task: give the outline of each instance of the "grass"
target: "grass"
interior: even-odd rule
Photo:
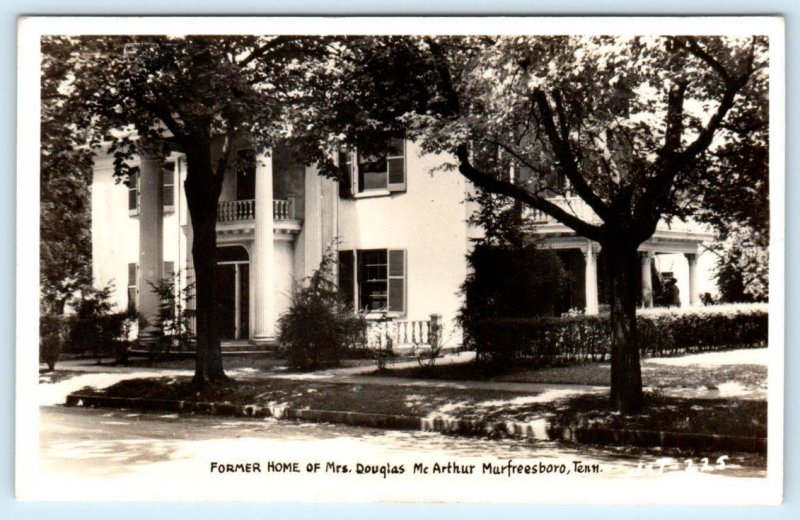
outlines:
[[[222,384],[209,385],[201,391],[192,385],[189,378],[127,379],[103,390],[85,389],[80,393],[88,392],[106,396],[224,402],[240,405],[254,404],[262,406],[277,405],[311,409],[406,415],[416,417],[442,417],[494,422],[516,421],[525,422],[543,418],[565,425],[581,426],[599,424],[615,429],[637,429],[759,437],[766,437],[766,402],[722,399],[711,400],[670,398],[649,394],[647,405],[641,414],[627,416],[609,409],[606,395],[572,395],[553,400],[542,400],[538,394],[494,390],[367,384],[338,383],[281,379],[254,381],[232,381]]]
[[[454,381],[492,381],[555,384],[577,384],[599,386],[608,386],[610,379],[610,363],[585,363],[566,366],[550,367],[521,367],[513,368],[492,366],[470,362],[466,363],[396,369],[389,369],[381,373],[374,372],[369,375]],[[766,389],[767,377],[767,367],[759,365],[724,365],[711,367],[658,365],[643,363],[642,368],[643,386],[655,388],[679,388],[716,387],[727,382],[736,382],[749,389]]]
[[[294,408],[311,408],[315,409],[403,415],[425,417],[441,409],[458,403],[468,408],[476,406],[483,401],[505,401],[519,396],[515,392],[501,391],[467,390],[450,388],[423,388],[362,384],[343,384],[303,380],[273,379],[266,381],[232,381],[208,385],[201,392],[192,384],[190,378],[159,378],[155,379],[135,379],[123,381],[102,390],[85,389],[81,391],[116,397],[136,397],[150,399],[173,399],[177,400],[225,402],[240,405],[254,404],[263,406],[268,404],[289,405]]]
[[[767,405],[765,401],[716,399],[708,400],[667,398],[655,395],[648,396],[646,407],[640,414],[626,415],[609,410],[606,396],[584,395],[556,404],[554,420],[562,426],[596,427],[601,426],[614,429],[649,430],[664,430],[674,432],[728,435],[746,437],[767,438]]]

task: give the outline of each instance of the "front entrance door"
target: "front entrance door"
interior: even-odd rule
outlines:
[[[221,339],[226,340],[248,339],[249,325],[249,266],[246,250],[239,246],[234,247],[223,247],[218,249],[218,263],[216,269],[215,315]]]

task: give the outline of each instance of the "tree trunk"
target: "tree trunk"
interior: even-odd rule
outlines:
[[[217,253],[216,236],[217,205],[219,196],[219,188],[213,173],[210,142],[201,142],[186,151],[188,175],[185,184],[185,190],[193,233],[192,255],[195,274],[196,345],[196,360],[194,382],[201,386],[207,381],[218,381],[228,379],[223,370],[220,340],[215,310],[216,278],[215,274]]]
[[[636,245],[611,240],[602,245],[606,258],[606,269],[610,290],[610,323],[612,336],[611,361],[611,406],[624,413],[637,413],[641,410],[643,403],[642,382],[640,360],[640,353],[636,323],[637,275],[640,271]]]

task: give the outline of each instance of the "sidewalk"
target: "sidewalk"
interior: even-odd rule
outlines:
[[[305,373],[264,372],[251,368],[238,368],[225,370],[234,380],[259,381],[274,379],[283,379],[299,381],[314,381],[353,385],[361,384],[426,388],[469,389],[515,392],[525,394],[538,394],[542,401],[561,399],[566,396],[584,394],[601,394],[608,391],[609,386],[553,383],[528,383],[497,381],[452,381],[368,375],[376,370],[375,364],[331,369]],[[58,370],[105,374],[111,375],[102,382],[114,380],[112,374],[127,375],[123,379],[134,377],[191,376],[194,371],[187,369],[169,369],[142,367],[123,367],[110,365],[113,359],[103,360],[108,365],[96,365],[93,360],[71,360],[58,363]],[[665,397],[695,399],[731,399],[718,388],[699,387],[693,388],[667,387],[658,389],[658,393]],[[716,363],[726,361],[719,352],[681,357],[643,360],[643,365],[682,365],[690,361],[701,364],[703,360],[712,360]],[[436,361],[437,366],[471,362],[475,356],[475,352],[462,352],[444,355]],[[751,389],[737,392],[736,399],[757,400],[766,400],[766,390]],[[411,368],[419,366],[416,359],[391,362],[387,368],[394,369]]]

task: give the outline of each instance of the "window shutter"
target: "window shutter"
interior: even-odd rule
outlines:
[[[388,311],[393,312],[406,313],[406,250],[388,250]]]
[[[351,249],[338,252],[338,290],[343,300],[350,306],[355,307],[354,277],[355,263],[354,253]]]
[[[339,177],[338,181],[339,185],[339,194],[341,198],[350,198],[355,192],[353,185],[354,180],[353,169],[353,154],[348,152],[340,152],[338,160],[339,171]]]
[[[406,192],[406,150],[405,141],[402,139],[391,139],[389,149],[387,156],[388,182],[388,188],[390,192]]]

